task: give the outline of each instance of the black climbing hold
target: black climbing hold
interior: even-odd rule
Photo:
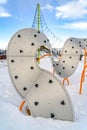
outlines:
[[[58,66],[60,64],[57,63],[56,65]]]
[[[44,43],[46,43],[46,40],[44,40]]]
[[[22,89],[25,91],[28,89],[25,87]]]
[[[53,83],[53,82],[50,78],[49,83],[49,84]]]
[[[72,50],[74,47],[75,46],[72,46]]]
[[[86,39],[83,40],[86,41]]]
[[[74,68],[74,66],[71,67]]]
[[[74,52],[77,53],[78,53],[78,51]]]
[[[55,67],[55,64],[53,64],[53,67]]]
[[[36,107],[39,103],[40,102],[34,102],[34,103]]]
[[[71,59],[73,57],[70,56],[69,58]]]
[[[17,37],[20,38],[21,36],[19,33]]]
[[[69,40],[72,41],[72,39]]]
[[[20,50],[20,53],[23,53],[23,50]]]
[[[63,63],[65,63],[65,60],[63,60]]]
[[[81,45],[78,46],[81,47]]]
[[[39,84],[35,84],[35,87],[38,88],[39,86]]]
[[[79,44],[81,44],[81,41],[79,41]]]
[[[37,32],[40,33],[40,31]]]
[[[64,99],[62,102],[61,100],[61,105],[65,105]]]
[[[34,33],[34,37],[37,37],[36,33],[35,35]]]
[[[67,51],[68,50],[65,50],[65,54]]]
[[[33,66],[30,67],[33,71],[34,67]]]
[[[65,69],[65,67],[62,68]]]
[[[12,64],[14,61],[15,60],[11,60]]]
[[[56,117],[55,116],[52,112],[50,116],[52,117],[50,118],[52,118]]]
[[[49,39],[46,40],[49,41]]]
[[[61,72],[59,72],[59,75],[61,75]]]
[[[36,44],[32,43],[31,42],[31,46],[34,46]]]
[[[18,77],[18,76],[14,76],[16,80]]]

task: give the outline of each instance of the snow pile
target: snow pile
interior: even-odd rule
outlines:
[[[22,100],[21,98],[16,91],[10,79],[7,67],[1,67],[0,70],[0,130],[21,130],[87,130],[87,93],[87,82],[86,78],[85,81],[83,84],[83,91],[82,95],[79,95],[79,90],[81,73],[82,71],[83,63],[81,62],[78,67],[78,68],[74,74],[70,77],[70,86],[65,85],[66,88],[70,96],[74,107],[76,120],[73,122],[63,121],[50,119],[40,118],[35,118],[31,116],[30,117],[20,112],[18,108]],[[52,67],[50,61],[49,63],[49,58],[45,58],[45,60],[41,60],[41,66],[52,72]],[[62,80],[61,78],[60,80]]]

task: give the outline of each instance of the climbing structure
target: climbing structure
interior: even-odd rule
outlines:
[[[38,2],[36,9],[33,21],[32,26],[32,28],[39,30],[45,34],[49,39],[50,41],[50,45],[51,43],[52,47],[55,47],[55,43],[57,45],[62,43],[63,41],[52,32],[47,25],[45,21],[45,18],[44,18],[42,10],[39,3]]]
[[[55,62],[53,59],[53,66],[55,71],[59,76],[63,78],[67,78],[72,75],[75,71],[78,65],[80,57],[81,51],[80,46],[79,48],[78,44],[74,38],[69,38],[65,43],[61,53],[61,59],[60,57],[59,61]]]
[[[84,66],[81,77],[80,86],[80,90],[79,92],[81,95],[82,91],[82,84],[84,80],[85,76],[85,74],[87,67],[86,55],[87,43],[87,39],[75,38],[69,38],[65,43],[63,48],[62,50],[61,57],[57,62],[53,60],[55,59],[52,60],[54,70],[60,77],[64,78],[63,82],[65,79],[68,81],[68,77],[69,77],[74,73],[78,66],[80,58],[80,55],[82,55],[82,49],[84,49]],[[69,82],[68,83],[69,85]]]
[[[36,59],[36,54],[39,47],[44,46],[50,50],[51,48],[49,41],[45,35],[39,31],[32,29],[27,28],[19,31],[12,37],[9,43],[8,49],[7,50],[7,54],[8,66],[11,78],[16,89],[23,98],[24,99],[27,101],[30,108],[30,112],[32,115],[33,116],[38,117],[38,116],[42,117],[46,117],[50,118],[66,120],[73,121],[74,119],[74,114],[72,104],[69,96],[65,89],[57,78],[47,71],[42,69],[39,67],[38,66]]]

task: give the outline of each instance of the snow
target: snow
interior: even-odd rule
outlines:
[[[3,65],[1,61],[0,64],[0,130],[19,130],[17,129],[24,130],[87,130],[87,80],[85,77],[85,81],[83,84],[83,88],[82,95],[79,94],[80,79],[83,66],[83,62],[82,61],[80,62],[78,67],[74,74],[69,78],[70,82],[70,84],[68,87],[66,83],[65,82],[65,86],[71,98],[73,105],[75,113],[75,122],[65,121],[50,119],[41,118],[39,117],[35,118],[31,116],[28,116],[23,113],[19,111],[19,106],[22,100],[20,96],[16,91],[10,79],[8,69],[6,65],[6,61],[3,61],[4,64]],[[52,72],[52,66],[50,61],[49,58],[45,58],[41,60],[41,67],[46,69]],[[61,81],[63,80],[61,79],[60,79]]]

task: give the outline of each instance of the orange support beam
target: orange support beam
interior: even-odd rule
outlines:
[[[20,105],[19,109],[21,112],[25,103],[25,100],[23,100]]]
[[[80,87],[79,94],[82,94],[82,85],[84,81],[85,77],[86,76],[87,76],[86,74],[85,76],[85,73],[87,68],[86,55],[87,53],[85,47],[84,50],[84,66],[81,76],[80,83]]]
[[[82,84],[84,81],[85,75],[86,77],[85,72],[87,68],[87,65],[85,65],[83,70],[82,73],[80,83],[80,87],[79,94],[82,94]]]
[[[64,86],[64,82],[67,81],[68,86],[69,84],[69,79],[68,78],[64,78],[62,83]]]
[[[24,103],[25,105],[25,100],[23,100],[20,105],[19,110],[22,111],[23,109]],[[26,113],[29,115],[31,115],[31,112],[29,108],[28,107],[27,105],[26,107]]]
[[[50,55],[52,54],[49,53],[45,54],[39,58],[41,59],[47,56],[52,56]]]

